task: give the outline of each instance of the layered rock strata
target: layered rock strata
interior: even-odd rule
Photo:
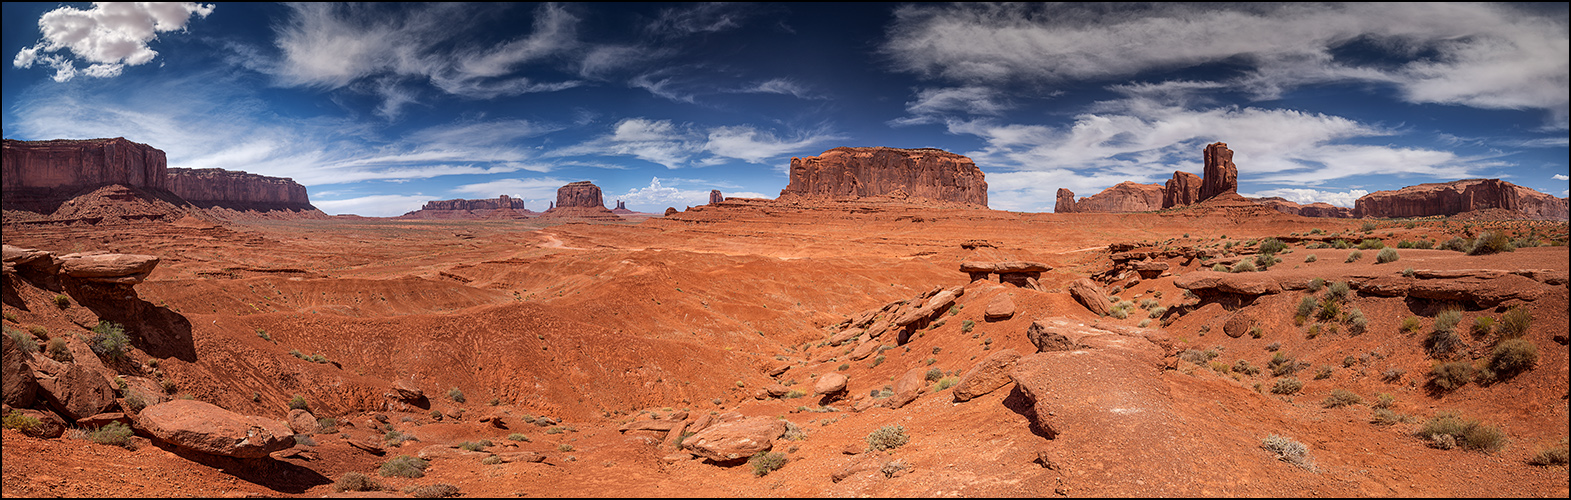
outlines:
[[[580,219],[610,221],[622,221],[621,217],[604,207],[601,189],[589,181],[578,181],[567,184],[557,190],[557,198],[553,206],[539,217],[546,219]]]
[[[506,195],[501,195],[496,199],[467,199],[435,200],[426,202],[420,210],[409,212],[397,218],[403,219],[484,219],[507,218],[526,218],[537,213],[526,209],[525,200],[510,197]]]
[[[270,177],[244,172],[213,168],[203,169],[167,168],[167,190],[202,208],[221,207],[239,210],[316,210],[309,202],[306,188],[289,178]]]
[[[109,139],[22,141],[6,139],[0,147],[0,169],[3,179],[0,183],[6,191],[33,189],[56,190],[76,190],[112,184],[116,184],[155,189],[165,189],[167,185],[167,160],[163,151],[144,144],[132,142],[122,137]]]
[[[1468,179],[1451,182],[1421,184],[1392,191],[1380,191],[1366,195],[1355,201],[1354,217],[1418,217],[1440,215],[1450,216],[1466,212],[1489,209],[1502,209],[1521,213],[1523,218],[1543,220],[1568,220],[1568,199],[1556,197],[1498,179]]]
[[[1162,209],[1166,198],[1164,186],[1156,184],[1143,184],[1125,181],[1092,196],[1083,198],[1075,203],[1073,212],[1109,213],[1141,212]]]
[[[1218,142],[1206,146],[1203,153],[1205,167],[1203,177],[1181,171],[1175,171],[1172,177],[1164,184],[1142,184],[1129,181],[1123,182],[1094,195],[1076,201],[1073,191],[1061,188],[1056,191],[1055,213],[1119,213],[1151,211],[1193,205],[1226,193],[1237,193],[1237,167],[1232,161],[1233,152],[1227,148],[1225,143]]]
[[[984,175],[970,158],[933,148],[907,149],[880,147],[842,147],[829,150],[816,157],[791,158],[790,184],[780,193],[779,201],[801,203],[853,200],[872,197],[883,197],[922,202],[954,203],[985,207],[987,203],[987,186]]]

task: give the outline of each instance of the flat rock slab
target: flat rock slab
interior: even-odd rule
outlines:
[[[163,441],[182,448],[203,453],[240,458],[262,458],[273,452],[290,448],[294,445],[293,432],[282,422],[262,417],[241,415],[211,404],[194,400],[174,400],[145,408],[136,418],[137,427]]]
[[[744,460],[760,452],[771,449],[773,441],[785,433],[786,426],[784,421],[773,417],[752,417],[713,425],[684,440],[682,446],[696,454],[717,462]]]

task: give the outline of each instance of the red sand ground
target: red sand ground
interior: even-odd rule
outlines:
[[[955,405],[948,391],[930,392],[901,409],[817,412],[817,398],[754,400],[752,391],[778,380],[810,392],[814,376],[846,367],[852,397],[864,397],[914,367],[962,373],[995,348],[1035,352],[1024,333],[1033,319],[1052,316],[1133,326],[1147,317],[1141,308],[1127,319],[1098,318],[1061,292],[1069,282],[1110,269],[1109,242],[1200,245],[1322,230],[1355,238],[1439,239],[1493,229],[1565,238],[1566,223],[1426,221],[1380,221],[1366,234],[1361,221],[1299,218],[1243,205],[1201,207],[1155,214],[1031,214],[864,203],[822,208],[727,202],[637,224],[520,221],[256,220],[219,225],[203,221],[75,227],[6,227],[5,244],[61,252],[100,250],[158,255],[165,259],[136,293],[171,314],[127,329],[173,331],[131,353],[142,368],[152,357],[183,394],[246,414],[283,418],[292,395],[304,395],[318,417],[337,417],[340,433],[320,434],[302,457],[244,462],[195,456],[152,445],[133,451],[72,438],[41,440],[4,430],[4,496],[318,496],[334,494],[331,482],[350,471],[373,474],[385,459],[435,445],[490,439],[493,452],[523,450],[544,453],[546,462],[482,465],[477,458],[436,458],[423,479],[378,478],[392,487],[445,483],[476,496],[1568,496],[1568,468],[1526,465],[1538,450],[1562,444],[1567,434],[1567,354],[1567,287],[1528,303],[1539,359],[1534,369],[1508,380],[1439,393],[1424,385],[1431,365],[1419,334],[1399,333],[1401,319],[1416,314],[1430,325],[1437,305],[1397,298],[1359,297],[1353,303],[1370,318],[1369,333],[1306,335],[1290,316],[1303,291],[1264,296],[1242,309],[1261,321],[1263,338],[1224,336],[1217,305],[1170,317],[1165,329],[1181,349],[1219,349],[1219,362],[1266,365],[1271,342],[1306,363],[1301,394],[1272,395],[1270,373],[1238,378],[1169,358],[1170,369],[1097,375],[1097,387],[1127,387],[1146,398],[1111,408],[1133,432],[1092,428],[1098,421],[1061,421],[1064,434],[1050,441],[1032,432],[1010,387]],[[883,363],[843,360],[850,346],[828,347],[826,327],[869,309],[968,281],[957,265],[968,260],[1032,260],[1055,267],[1040,278],[1048,292],[971,285],[946,323],[886,352]],[[807,440],[776,442],[790,462],[767,476],[755,478],[750,467],[669,458],[653,432],[622,434],[616,428],[644,410],[663,408],[785,417],[807,431]],[[1349,250],[1309,250],[1298,243],[1270,273],[1312,273],[1332,281],[1349,273],[1422,269],[1567,269],[1567,247],[1543,247],[1478,257],[1442,250],[1400,250],[1401,261],[1376,265],[1374,250],[1355,263],[1343,263]],[[1510,444],[1498,453],[1432,449],[1412,432],[1442,409],[1502,427]],[[24,286],[5,307],[11,327],[43,326],[51,332],[82,332],[98,318],[80,305],[57,310],[50,292]],[[830,475],[867,456],[843,454],[874,430],[895,423],[909,430],[910,443],[887,453],[911,467],[893,478],[868,470],[834,483]],[[346,439],[372,435],[370,417],[379,413],[418,438],[380,458],[347,445]],[[1203,266],[1174,259],[1173,275],[1144,281],[1120,293],[1123,300],[1156,299],[1168,308],[1187,302],[1174,276]],[[388,412],[382,392],[396,379],[414,379],[430,397],[431,407]],[[1309,445],[1316,472],[1275,460],[1259,443],[1274,433]],[[1411,422],[1384,428],[1368,423],[1376,393],[1390,393]],[[1010,292],[1019,309],[1009,321],[984,322],[986,300]],[[1339,387],[1361,395],[1366,404],[1327,410],[1320,401]],[[1470,338],[1462,359],[1487,359],[1492,338]],[[573,430],[553,434],[522,419],[549,415]],[[1500,317],[1499,309],[1464,310],[1464,327],[1480,316]],[[775,381],[764,368],[784,360],[792,367]],[[324,354],[332,363],[310,363],[289,351]],[[478,422],[483,415],[501,415],[507,430]],[[443,397],[451,387],[463,391],[465,404]],[[1322,364],[1334,367],[1329,379],[1312,379]],[[1040,451],[1056,462],[1051,470],[1035,462]],[[1398,381],[1381,377],[1392,368],[1406,371]],[[430,409],[461,417],[433,421]]]

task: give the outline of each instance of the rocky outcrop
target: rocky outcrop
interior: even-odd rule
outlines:
[[[893,382],[892,387],[893,394],[882,402],[886,408],[897,409],[902,407],[918,398],[926,390],[926,374],[928,369],[924,367],[917,367],[908,370]]]
[[[1366,195],[1355,201],[1354,217],[1417,217],[1439,215],[1454,215],[1466,212],[1489,209],[1503,209],[1521,213],[1523,218],[1543,220],[1568,220],[1568,198],[1559,198],[1498,179],[1467,179],[1445,183],[1433,183],[1410,186],[1394,191],[1380,191]]]
[[[1307,217],[1336,218],[1353,218],[1353,209],[1338,207],[1322,202],[1315,202],[1307,205],[1303,205],[1278,197],[1271,197],[1267,198],[1248,198],[1252,201],[1275,209],[1279,212]]]
[[[3,401],[6,406],[18,408],[30,407],[34,402],[39,387],[27,362],[29,357],[22,347],[14,341],[11,335],[2,335],[0,339],[0,346],[3,346],[3,364],[0,364],[0,386],[3,386]],[[31,335],[26,335],[26,342],[33,342]]]
[[[76,253],[60,256],[61,274],[78,280],[112,284],[133,285],[142,282],[160,262],[159,257],[147,255],[125,254],[118,254],[103,252],[91,252],[87,253]]]
[[[992,354],[980,361],[962,375],[952,390],[954,402],[964,402],[981,396],[1003,387],[1011,382],[1008,373],[1020,357],[1019,353],[1011,349],[1003,349]]]
[[[557,198],[553,206],[539,217],[546,219],[580,219],[610,221],[622,221],[621,217],[604,207],[601,189],[589,181],[578,181],[567,184],[557,190]]]
[[[73,190],[113,184],[155,189],[167,189],[167,160],[164,152],[150,146],[118,137],[110,139],[22,141],[6,139],[0,149],[0,176],[4,191],[33,189],[54,190]]]
[[[1203,181],[1201,177],[1187,172],[1175,171],[1172,178],[1167,181],[1164,187],[1163,199],[1161,208],[1171,208],[1191,205],[1200,201],[1200,191]]]
[[[514,198],[507,195],[501,195],[496,199],[461,199],[429,201],[422,206],[421,210],[463,210],[467,211],[509,209],[527,211],[525,200]]]
[[[709,197],[709,204],[716,204],[724,201],[721,191],[717,190],[711,190]]]
[[[1073,192],[1065,188],[1059,188],[1056,192],[1056,199],[1054,213],[1073,213],[1075,208],[1075,196]]]
[[[282,422],[261,417],[241,415],[205,402],[179,399],[146,407],[136,418],[137,427],[158,439],[181,448],[208,454],[241,458],[262,458],[273,452],[294,446],[294,437],[289,427]]]
[[[1237,184],[1238,172],[1237,167],[1233,162],[1233,151],[1227,148],[1226,143],[1219,142],[1206,145],[1204,151],[1204,169],[1199,201],[1204,201],[1225,193],[1237,191]]]
[[[716,462],[727,462],[747,459],[760,452],[770,450],[774,440],[783,435],[787,428],[784,421],[773,417],[751,417],[710,426],[683,440],[683,446],[696,454]]]
[[[240,171],[232,171],[216,168],[201,169],[167,168],[167,190],[202,208],[222,207],[237,210],[316,210],[310,204],[305,187],[288,178],[269,177]]]
[[[1125,181],[1092,196],[1081,199],[1075,203],[1074,212],[1116,213],[1154,211],[1163,208],[1164,198],[1164,186],[1155,184],[1143,184]]]
[[[506,194],[494,199],[467,199],[435,200],[426,202],[420,210],[409,212],[397,218],[402,219],[438,219],[443,220],[474,219],[524,218],[537,213],[526,209],[524,200],[510,197]]]
[[[41,377],[38,381],[42,396],[51,409],[68,421],[75,421],[82,418],[108,411],[117,405],[114,390],[100,373],[89,369],[80,363],[70,363],[64,371],[53,377]]]
[[[1081,278],[1070,284],[1068,290],[1072,297],[1093,312],[1101,316],[1105,316],[1111,313],[1111,305],[1107,296],[1102,289],[1089,279]]]
[[[987,185],[980,169],[967,157],[932,148],[908,149],[881,147],[842,147],[829,150],[816,157],[792,158],[789,184],[781,193],[778,201],[800,203],[853,200],[871,197],[886,197],[904,200],[962,204],[987,207]]]
[[[616,214],[620,215],[633,214],[638,213],[633,211],[626,208],[625,203],[621,200],[616,200],[616,208],[612,209],[611,211]]]

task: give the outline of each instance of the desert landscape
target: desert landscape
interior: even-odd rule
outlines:
[[[165,168],[157,147],[120,140],[5,142],[3,495],[7,496],[476,496],[1567,496],[1567,201],[1497,181],[1461,181],[1371,195],[1357,218],[1301,216],[1236,194],[1237,171],[1226,143],[1206,146],[1204,176],[1127,212],[1024,213],[988,209],[984,176],[968,158],[936,149],[840,148],[792,161],[791,180],[777,199],[712,197],[711,203],[663,214],[612,213],[592,182],[569,183],[546,213],[515,209],[508,199],[446,200],[399,218],[327,216],[282,178]]]

